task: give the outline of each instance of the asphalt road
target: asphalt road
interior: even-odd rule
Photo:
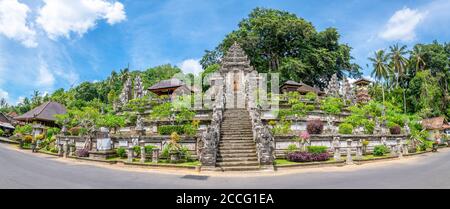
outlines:
[[[83,163],[78,163],[73,160],[62,160],[55,157],[38,154],[32,154],[28,151],[18,151],[5,144],[0,144],[0,188],[137,188],[188,188],[192,189],[203,188],[241,188],[245,189],[260,188],[387,188],[450,188],[450,149],[444,149],[436,153],[431,153],[402,160],[351,166],[304,169],[257,174],[251,173],[233,173],[228,176],[204,173],[197,174],[181,173],[174,171],[167,173],[155,172],[148,169],[144,170],[117,169],[106,166],[90,165]]]

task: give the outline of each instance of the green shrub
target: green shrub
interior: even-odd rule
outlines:
[[[185,127],[181,125],[161,125],[163,126],[158,126],[158,133],[161,135],[170,135],[174,132],[178,133],[179,134],[184,134],[185,132]]]
[[[0,131],[0,136],[3,136],[4,132],[1,128]]]
[[[285,135],[290,133],[291,131],[291,122],[289,121],[282,121],[281,123],[276,125],[272,130],[273,134],[276,135]]]
[[[195,136],[197,134],[197,130],[198,130],[194,125],[190,124],[185,124],[183,127],[183,131],[186,135],[191,136]]]
[[[297,92],[288,92],[286,96],[287,96],[288,102],[291,105],[293,105],[299,102],[300,102],[300,94]]]
[[[49,151],[53,153],[58,153],[58,149],[54,146],[50,148]]]
[[[165,145],[162,150],[161,155],[162,158],[167,158],[165,159],[169,158],[169,154],[170,148],[168,145]]]
[[[382,156],[389,152],[389,148],[387,146],[383,145],[378,145],[374,147],[373,154],[375,156]]]
[[[146,146],[145,147],[145,152],[148,154],[152,153],[153,149],[157,148],[157,146],[152,145],[148,145]]]
[[[191,155],[188,148],[189,147],[183,146],[180,148],[181,158],[187,161],[191,161],[192,160]]]
[[[327,113],[336,115],[341,113],[341,109],[342,109],[344,105],[342,100],[339,98],[332,97],[328,97],[321,101],[321,109]]]
[[[353,129],[353,125],[347,123],[343,123],[339,125],[339,133],[342,134],[352,134]]]
[[[127,155],[126,150],[125,148],[121,147],[117,149],[116,152],[117,156],[121,158],[126,158]]]
[[[307,112],[315,110],[315,106],[310,104],[311,105],[306,105],[305,109],[307,110],[305,111],[309,111]]]
[[[327,152],[328,148],[327,146],[308,146],[307,149],[309,153],[317,153],[315,154],[325,153]]]
[[[139,146],[134,146],[133,149],[134,156],[136,156],[140,155],[141,151],[141,147]]]
[[[309,92],[305,95],[305,99],[310,100],[308,101],[312,101],[316,100],[317,96],[317,94],[313,92]]]
[[[306,105],[302,102],[298,102],[300,103],[293,104],[291,109],[292,109],[291,113],[292,115],[303,116],[305,115],[307,111],[306,110]]]
[[[298,147],[294,144],[289,144],[291,145],[288,145],[286,153],[292,153],[298,151]]]

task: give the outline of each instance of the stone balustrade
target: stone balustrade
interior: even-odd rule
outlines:
[[[402,153],[405,154],[405,149],[407,153],[407,146],[408,145],[398,145],[397,140],[401,140],[403,144],[408,136],[404,135],[311,135],[310,143],[304,146],[325,146],[329,147],[329,152],[332,153],[337,152],[336,148],[343,148],[347,147],[347,140],[350,140],[354,142],[351,151],[353,155],[360,156],[364,153],[363,152],[362,140],[368,140],[369,142],[366,149],[366,153],[371,153],[374,147],[378,145],[385,145],[389,147],[394,144],[395,153],[398,153],[396,147],[406,147],[401,149]],[[288,136],[275,136],[275,154],[277,158],[284,158],[286,152],[289,145],[293,144],[300,148],[303,146],[298,142],[293,140],[294,135],[290,135]],[[338,150],[342,152],[342,149]],[[399,154],[395,154],[396,156]]]

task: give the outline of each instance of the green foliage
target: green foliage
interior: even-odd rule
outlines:
[[[140,98],[136,98],[129,101],[128,102],[125,106],[126,109],[130,109],[136,112],[143,113],[144,113],[147,108],[148,105],[150,105],[150,101],[148,97],[146,96],[147,97]]]
[[[141,147],[139,146],[133,146],[133,150],[134,156],[139,156],[141,152]]]
[[[301,97],[299,93],[299,92],[294,91],[292,92],[287,92],[285,96],[286,96],[287,99],[289,104],[292,105],[296,104],[300,102]]]
[[[20,125],[15,128],[14,134],[23,134],[21,135],[27,134],[31,134],[32,130],[32,126],[29,124],[21,126]]]
[[[171,78],[175,75],[179,73],[182,73],[181,69],[175,66],[173,66],[169,64],[164,64],[166,65],[161,65],[156,67],[150,68],[145,71],[141,74],[144,85],[144,88],[147,88],[153,85],[162,80],[166,80]]]
[[[373,154],[375,156],[382,156],[389,152],[389,148],[387,146],[383,145],[378,145],[374,147]]]
[[[353,129],[353,125],[348,123],[343,123],[339,125],[339,133],[342,134],[352,134]]]
[[[118,148],[117,147],[116,153],[118,157],[122,158],[126,158],[127,156],[126,149],[122,147]]]
[[[344,105],[343,101],[340,98],[328,97],[321,101],[321,109],[327,113],[336,115],[341,113],[341,109],[342,109]]]
[[[306,111],[309,111],[307,112],[315,110],[315,106],[310,104],[305,106]]]
[[[125,119],[123,116],[119,116],[111,114],[107,114],[105,115],[101,115],[101,116],[98,121],[97,119],[97,124],[95,124],[99,127],[104,127],[113,128],[124,127],[125,125]]]
[[[248,55],[253,66],[260,72],[273,72],[280,73],[281,81],[301,79],[304,83],[321,87],[325,87],[325,83],[323,78],[328,78],[335,73],[342,73],[346,71],[352,76],[360,74],[358,65],[350,63],[350,47],[339,43],[339,34],[335,28],[328,28],[320,32],[316,31],[315,27],[308,21],[298,17],[294,14],[274,9],[256,8],[244,19],[238,24],[239,28],[228,34],[219,46],[213,51],[208,51],[202,59],[205,65],[217,63],[216,55],[224,54],[227,50],[235,41],[239,43]]]
[[[56,127],[51,127],[53,128],[49,128],[48,127],[47,132],[46,138],[49,139],[50,139],[54,136],[55,136],[60,133],[60,129]]]
[[[145,148],[145,153],[146,151],[147,155],[152,155],[150,154],[154,151],[152,150],[158,147],[157,146],[151,145],[147,145],[143,148]]]
[[[309,92],[304,96],[305,98],[306,99],[310,101],[315,101],[317,98],[317,94],[313,92]]]
[[[328,148],[327,146],[307,146],[307,149],[309,153],[317,153],[315,154],[325,153],[327,152]]]
[[[173,113],[173,108],[171,103],[167,102],[156,106],[152,108],[151,117],[153,119],[168,119]]]
[[[286,154],[287,153],[292,153],[298,151],[298,147],[294,144],[289,144],[287,148]]]
[[[191,161],[192,159],[191,154],[188,147],[184,146],[181,146],[180,150],[179,150],[181,155],[181,159],[184,159],[186,161]]]
[[[185,132],[185,127],[182,125],[160,125],[162,126],[158,126],[158,130],[157,130],[160,135],[169,135],[175,132],[179,134],[184,134]]]
[[[0,136],[3,136],[4,132],[1,128],[0,131]]]
[[[272,129],[272,133],[275,135],[286,135],[290,133],[291,133],[291,122],[289,121],[285,121],[283,120],[273,128]]]

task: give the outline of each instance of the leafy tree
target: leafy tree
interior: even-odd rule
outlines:
[[[272,9],[256,8],[249,14],[248,18],[243,19],[239,24],[239,28],[227,35],[225,39],[216,47],[215,52],[207,52],[203,59],[212,61],[215,54],[224,54],[229,47],[236,41],[241,45],[246,52],[252,64],[258,72],[272,72],[281,73],[281,77],[285,80],[290,79],[302,78],[303,82],[321,87],[325,86],[327,81],[333,74],[338,73],[340,77],[346,72],[352,76],[359,76],[359,66],[351,63],[350,47],[343,44],[339,44],[339,35],[336,29],[329,28],[321,32],[317,32],[311,23],[288,12]]]
[[[164,80],[172,78],[175,74],[183,72],[177,67],[173,66],[169,64],[165,64],[167,65],[163,65],[148,69],[146,71],[142,72],[142,78],[144,83],[144,87],[147,88],[153,85],[162,80]]]
[[[98,98],[98,94],[97,89],[96,89],[94,84],[90,82],[84,82],[75,88],[75,99],[77,99],[85,101],[90,101],[96,98]]]

